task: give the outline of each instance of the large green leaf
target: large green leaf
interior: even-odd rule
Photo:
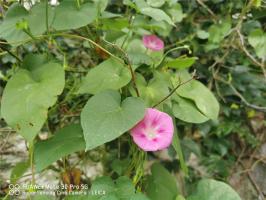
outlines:
[[[87,75],[83,81],[79,90],[79,93],[86,93],[95,94],[104,90],[109,89],[113,89],[115,90],[119,89],[127,84],[128,84],[131,79],[131,76],[128,68],[118,61],[112,58],[109,59],[101,63],[97,66],[89,71]]]
[[[28,29],[33,36],[37,36],[42,34],[47,31],[46,22],[46,3],[44,2],[35,4],[30,11],[25,10],[23,6],[18,3],[14,3],[8,10],[5,18],[0,26],[0,37],[6,39],[8,42],[13,43],[20,42],[27,39],[30,39],[30,36],[24,32],[22,28],[18,28],[18,24],[22,23],[24,28]],[[94,4],[88,3],[81,4],[80,8],[78,9],[75,1],[63,1],[53,9],[49,4],[48,9],[48,27],[53,29],[60,30],[76,29],[86,25],[92,22],[96,19],[97,15],[97,10]]]
[[[130,129],[140,121],[144,116],[145,109],[143,101],[141,99],[133,97],[126,98],[122,103],[120,94],[116,91],[109,90],[100,93],[96,95],[89,99],[82,111],[81,116],[81,123],[84,133],[86,144],[86,149],[88,150],[96,147],[112,140],[118,137]]]
[[[62,66],[53,62],[46,62],[44,57],[39,55],[30,55],[25,58],[23,65],[12,77],[8,82],[4,90],[1,103],[1,112],[3,117],[8,124],[10,126],[20,133],[23,137],[31,142],[38,133],[46,120],[48,108],[52,106],[56,101],[58,96],[63,90],[65,81],[64,78],[64,71]]]
[[[81,4],[80,8],[77,7],[76,1],[62,1],[59,6],[56,7],[54,20],[52,26],[54,29],[59,30],[76,29],[91,23],[92,22],[96,19],[97,15],[97,9],[95,5],[90,3],[87,3]]]
[[[42,170],[54,162],[58,160],[63,157],[75,152],[86,149],[85,148],[85,143],[82,130],[80,125],[76,124],[72,124],[60,129],[58,132],[57,131],[53,137],[47,140],[37,142],[35,146],[35,151],[34,153],[36,169],[37,171],[41,171]]]
[[[187,199],[190,200],[241,200],[241,199],[237,193],[228,185],[222,182],[210,179],[203,179],[198,183],[196,192]]]
[[[172,110],[175,117],[186,122],[193,123],[202,123],[209,120],[210,119],[203,114],[200,111],[196,106],[194,102],[188,99],[183,98],[177,95],[174,95],[172,98]]]
[[[266,57],[266,33],[265,33],[260,29],[256,29],[251,32],[248,37],[248,40],[251,45],[255,50],[258,57],[262,59],[265,59]]]
[[[216,120],[218,116],[219,112],[219,104],[215,97],[209,89],[200,82],[196,80],[192,80],[178,88],[176,91],[177,94],[182,97],[190,100],[193,101],[196,106],[203,115],[210,119]],[[179,71],[179,77],[181,81],[181,82],[185,82],[191,78],[187,71],[183,70],[184,71]],[[200,116],[198,113],[197,118],[200,122],[204,118],[199,118]],[[191,111],[193,110],[187,103],[186,105],[187,109],[189,106]],[[176,79],[175,84],[178,84],[178,81]]]
[[[157,163],[155,163],[152,167],[151,169],[152,175],[148,177],[147,194],[150,199],[155,200],[163,200],[161,199],[168,200],[174,200],[175,198],[178,194],[177,184],[175,179],[164,167]]]

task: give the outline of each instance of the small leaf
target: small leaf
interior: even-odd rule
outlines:
[[[255,29],[249,34],[248,39],[249,42],[253,48],[254,48],[256,53],[259,58],[264,59],[266,58],[266,33],[265,33],[260,29]]]
[[[211,26],[210,25],[209,32],[209,36],[208,41],[212,43],[219,43],[229,34],[232,24],[230,19],[226,19],[219,24],[215,24]]]
[[[189,196],[188,200],[233,200],[241,200],[241,199],[237,193],[228,185],[222,182],[210,179],[203,179],[198,183],[196,192],[193,195]]]
[[[85,143],[80,125],[76,124],[71,124],[61,129],[57,132],[55,134],[53,137],[47,140],[37,142],[35,146],[35,150],[34,154],[36,167],[37,172],[42,170],[54,162],[58,160],[63,157],[75,152],[80,151],[85,149]]]
[[[65,84],[63,67],[57,63],[45,61],[44,57],[40,55],[28,55],[25,59],[23,65],[11,78],[8,82],[4,90],[1,103],[1,113],[6,122],[27,140],[32,141],[42,127],[47,117],[48,108],[52,106],[57,101],[57,95],[61,94]]]
[[[121,102],[121,98],[120,94],[116,91],[109,90],[100,93],[90,98],[83,109],[81,113],[81,123],[84,133],[86,144],[86,150],[92,149],[98,146],[115,139],[120,136],[124,133],[129,130],[141,120],[144,116],[145,109],[143,101],[140,98],[130,97]]]
[[[183,69],[188,68],[194,64],[197,59],[197,57],[187,57],[183,58],[177,58],[168,62],[167,63],[166,65],[171,68],[178,69]]]
[[[147,7],[143,7],[145,8],[140,8],[140,11],[141,13],[150,17],[157,21],[164,21],[171,25],[175,26],[174,22],[172,20],[163,10],[155,8]]]
[[[182,8],[180,4],[179,3],[175,3],[172,7],[171,5],[171,8],[167,10],[170,15],[171,15],[172,21],[176,23],[177,22],[181,22],[182,20],[185,16],[185,14],[183,14]]]
[[[201,39],[207,39],[209,37],[209,33],[203,30],[198,30],[197,33],[197,37]]]
[[[139,90],[140,96],[145,102],[147,107],[151,107],[157,103],[169,94],[168,84],[163,80],[157,77],[155,77],[148,82],[150,83],[147,83],[143,76],[141,74],[137,74],[136,77],[136,84]],[[133,96],[137,96],[136,95],[135,89],[134,91],[133,88],[130,88],[130,91]]]
[[[12,184],[14,184],[18,181],[17,180],[21,178],[23,174],[27,171],[30,166],[30,162],[28,161],[24,162],[20,162],[16,164],[11,173],[10,180]]]
[[[152,7],[161,7],[165,2],[165,0],[147,0],[147,4]]]
[[[80,93],[84,93],[95,94],[104,90],[108,89],[112,89],[117,90],[129,83],[131,79],[131,77],[130,72],[128,68],[118,61],[112,58],[109,58],[109,59],[101,63],[97,66],[89,71],[82,83],[80,88],[78,92]]]

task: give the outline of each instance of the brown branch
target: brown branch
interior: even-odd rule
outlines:
[[[240,46],[243,51],[246,55],[253,63],[261,68],[265,78],[266,80],[266,72],[265,65],[262,63],[264,62],[260,62],[250,54],[248,50],[246,49],[244,41],[244,38],[239,29],[236,30],[240,40]]]
[[[126,60],[127,64],[126,64],[128,67],[130,71],[132,79],[133,85],[135,91],[137,96],[140,97],[140,95],[139,91],[137,87],[136,81],[136,77],[134,71],[132,67],[132,65],[129,58],[127,53],[120,47],[117,45],[105,40],[102,40],[113,47],[117,49],[122,53],[123,53],[124,57]]]
[[[236,96],[238,96],[241,100],[246,106],[251,108],[255,110],[262,111],[260,112],[265,112],[266,114],[266,107],[261,107],[250,103],[244,98],[240,92],[238,92],[236,88],[229,82],[221,78],[216,76],[217,77],[213,77],[217,80],[222,82],[226,84],[232,89]]]
[[[214,19],[213,19],[216,23],[217,21],[217,17],[211,9],[201,0],[196,0],[201,6],[205,8],[208,12]]]
[[[173,95],[177,89],[183,85],[184,85],[193,80],[196,78],[196,69],[193,73],[192,78],[189,79],[177,85],[170,93],[157,103],[153,106],[151,107],[153,108],[157,107],[159,105]]]

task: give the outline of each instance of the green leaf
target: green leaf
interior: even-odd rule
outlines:
[[[78,10],[76,3],[76,1],[63,1],[61,2],[60,2],[59,6],[56,7],[54,20],[52,26],[54,29],[59,30],[77,29],[91,23],[92,22],[97,18],[97,9],[95,5],[90,3],[85,3],[81,4],[80,8]]]
[[[90,70],[83,81],[80,88],[78,92],[81,93],[86,93],[95,94],[104,90],[108,89],[112,89],[117,90],[129,83],[131,79],[131,75],[129,69],[121,63],[113,58],[109,58],[109,59],[101,63],[97,66]]]
[[[11,173],[10,180],[12,184],[15,184],[22,176],[28,169],[30,166],[30,162],[28,161],[23,161],[25,162],[20,162],[16,164]]]
[[[153,200],[163,200],[161,199],[168,200],[173,200],[178,194],[177,184],[175,179],[164,167],[157,163],[153,164],[151,169],[152,175],[148,177],[148,181],[147,192],[148,197]]]
[[[166,63],[167,66],[171,68],[178,69],[183,69],[188,68],[193,65],[198,58],[196,57],[186,57],[184,58],[177,58]]]
[[[237,193],[228,185],[222,182],[210,179],[203,179],[198,183],[196,192],[187,199],[190,200],[241,200],[241,199]]]
[[[207,39],[209,37],[209,33],[203,30],[197,30],[197,37],[201,39]]]
[[[209,89],[200,82],[196,80],[191,80],[191,81],[183,85],[176,90],[176,93],[180,96],[184,98],[188,99],[194,102],[200,112],[208,118],[214,120],[216,120],[218,116],[219,112],[219,104],[216,99],[215,97]],[[184,70],[179,72],[180,74],[180,78],[181,82],[187,81],[191,78],[187,71]],[[199,121],[204,119],[203,118],[199,119],[200,115],[196,115],[199,120]],[[188,104],[183,103],[184,106],[185,104],[187,108],[189,108]],[[190,105],[190,110],[192,111],[193,110]],[[175,85],[177,84],[179,83],[175,83]]]
[[[35,149],[34,153],[36,169],[37,171],[41,171],[42,170],[54,162],[58,160],[63,157],[75,152],[80,151],[85,149],[85,142],[83,137],[83,133],[80,125],[76,124],[71,124],[57,131],[53,137],[48,139],[44,141],[40,141],[35,144]]]
[[[8,10],[3,22],[1,25],[0,36],[5,39],[10,43],[14,43],[21,42],[27,39],[32,39],[29,35],[23,31],[23,27],[27,28],[30,33],[34,36],[38,36],[42,34],[47,31],[46,22],[46,2],[41,2],[34,5],[30,11],[27,11],[23,6],[18,3],[14,3]],[[60,30],[76,29],[86,25],[92,22],[96,19],[97,15],[97,10],[94,4],[88,3],[81,4],[80,10],[78,9],[75,1],[63,1],[53,9],[49,4],[48,9],[48,26],[53,29]],[[23,25],[20,29],[18,25]]]
[[[105,191],[105,192],[107,195],[113,193],[115,190],[115,185],[113,181],[110,177],[104,176],[102,177],[96,178],[93,182],[92,184],[91,191]]]
[[[132,197],[135,193],[135,189],[133,184],[131,180],[128,177],[122,176],[123,177],[119,177],[116,181],[116,189],[117,197],[118,195],[121,200],[127,200]]]
[[[110,199],[119,200],[150,200],[144,195],[139,193],[135,193],[135,189],[133,184],[131,180],[127,177],[124,176],[120,177],[114,181],[109,177],[103,177],[97,178],[92,184],[91,191],[103,191],[106,193],[102,196],[98,196],[100,200],[112,200]]]
[[[180,4],[179,3],[175,3],[172,7],[171,5],[171,8],[167,10],[171,17],[173,22],[175,23],[177,22],[181,22],[182,20],[185,16],[185,14],[183,14],[182,8]]]
[[[0,37],[5,39],[9,42],[11,43],[16,41],[20,41],[28,38],[28,37],[25,33],[20,30],[16,29],[16,26],[17,22],[26,17],[28,13],[26,9],[24,9],[19,3],[15,3],[11,5],[7,12],[3,22],[0,26]]]
[[[171,25],[175,26],[174,22],[172,20],[163,10],[155,8],[147,7],[143,7],[145,8],[140,8],[140,11],[141,13],[150,17],[157,21],[164,21]]]
[[[43,195],[34,195],[33,198],[33,200],[54,200],[54,197],[53,196]]]
[[[138,193],[136,194],[135,194],[129,199],[132,200],[149,200],[149,198],[147,198],[144,194]]]
[[[136,84],[140,94],[140,96],[145,102],[147,107],[150,107],[154,105],[164,98],[166,96],[169,94],[168,84],[163,80],[157,77],[155,77],[152,79],[147,83],[144,77],[140,74],[136,74]],[[136,93],[134,89],[130,87],[130,91],[133,96],[136,96]]]
[[[175,126],[174,134],[172,142],[172,145],[176,152],[178,156],[180,162],[181,168],[186,176],[187,174],[188,176],[188,169],[186,165],[182,150],[181,146],[180,141],[176,127]],[[176,124],[175,118],[174,120],[173,118],[174,124]]]
[[[81,113],[81,123],[84,133],[86,144],[86,150],[92,149],[98,146],[115,139],[130,129],[140,121],[144,116],[145,109],[143,101],[139,98],[132,97],[126,98],[122,103],[120,94],[116,91],[109,90],[100,93],[90,98],[83,109]]]
[[[175,200],[186,200],[182,195],[178,195]]]
[[[193,101],[181,97],[177,95],[173,95],[175,96],[172,96],[172,110],[175,117],[183,121],[191,123],[201,123],[205,122],[209,120],[210,119],[203,114],[202,114]]]
[[[165,0],[147,0],[147,4],[152,7],[161,7],[165,2]]]
[[[230,19],[226,19],[219,24],[215,24],[211,26],[210,25],[209,32],[209,36],[208,41],[212,43],[219,43],[229,34],[231,27],[231,21]]]
[[[248,37],[248,41],[253,48],[254,48],[256,53],[258,57],[262,59],[266,59],[266,33],[265,33],[260,29],[255,29],[250,33]]]
[[[6,122],[19,133],[29,142],[33,140],[42,127],[47,117],[48,108],[56,103],[57,97],[63,90],[65,82],[64,77],[64,71],[62,66],[53,62],[46,62],[43,56],[39,55],[28,55],[25,59],[23,65],[9,80],[4,90],[1,103],[1,113]]]

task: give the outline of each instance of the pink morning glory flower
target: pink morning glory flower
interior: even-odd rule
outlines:
[[[132,135],[134,141],[139,147],[145,151],[156,151],[161,150],[166,148],[171,144],[174,131],[174,127],[172,119],[169,115],[156,109],[150,108],[148,108],[143,119],[136,126],[131,129],[131,137]]]
[[[163,49],[164,47],[164,43],[160,38],[155,35],[145,35],[144,37],[143,35],[142,41],[145,47],[154,51],[159,51]]]

